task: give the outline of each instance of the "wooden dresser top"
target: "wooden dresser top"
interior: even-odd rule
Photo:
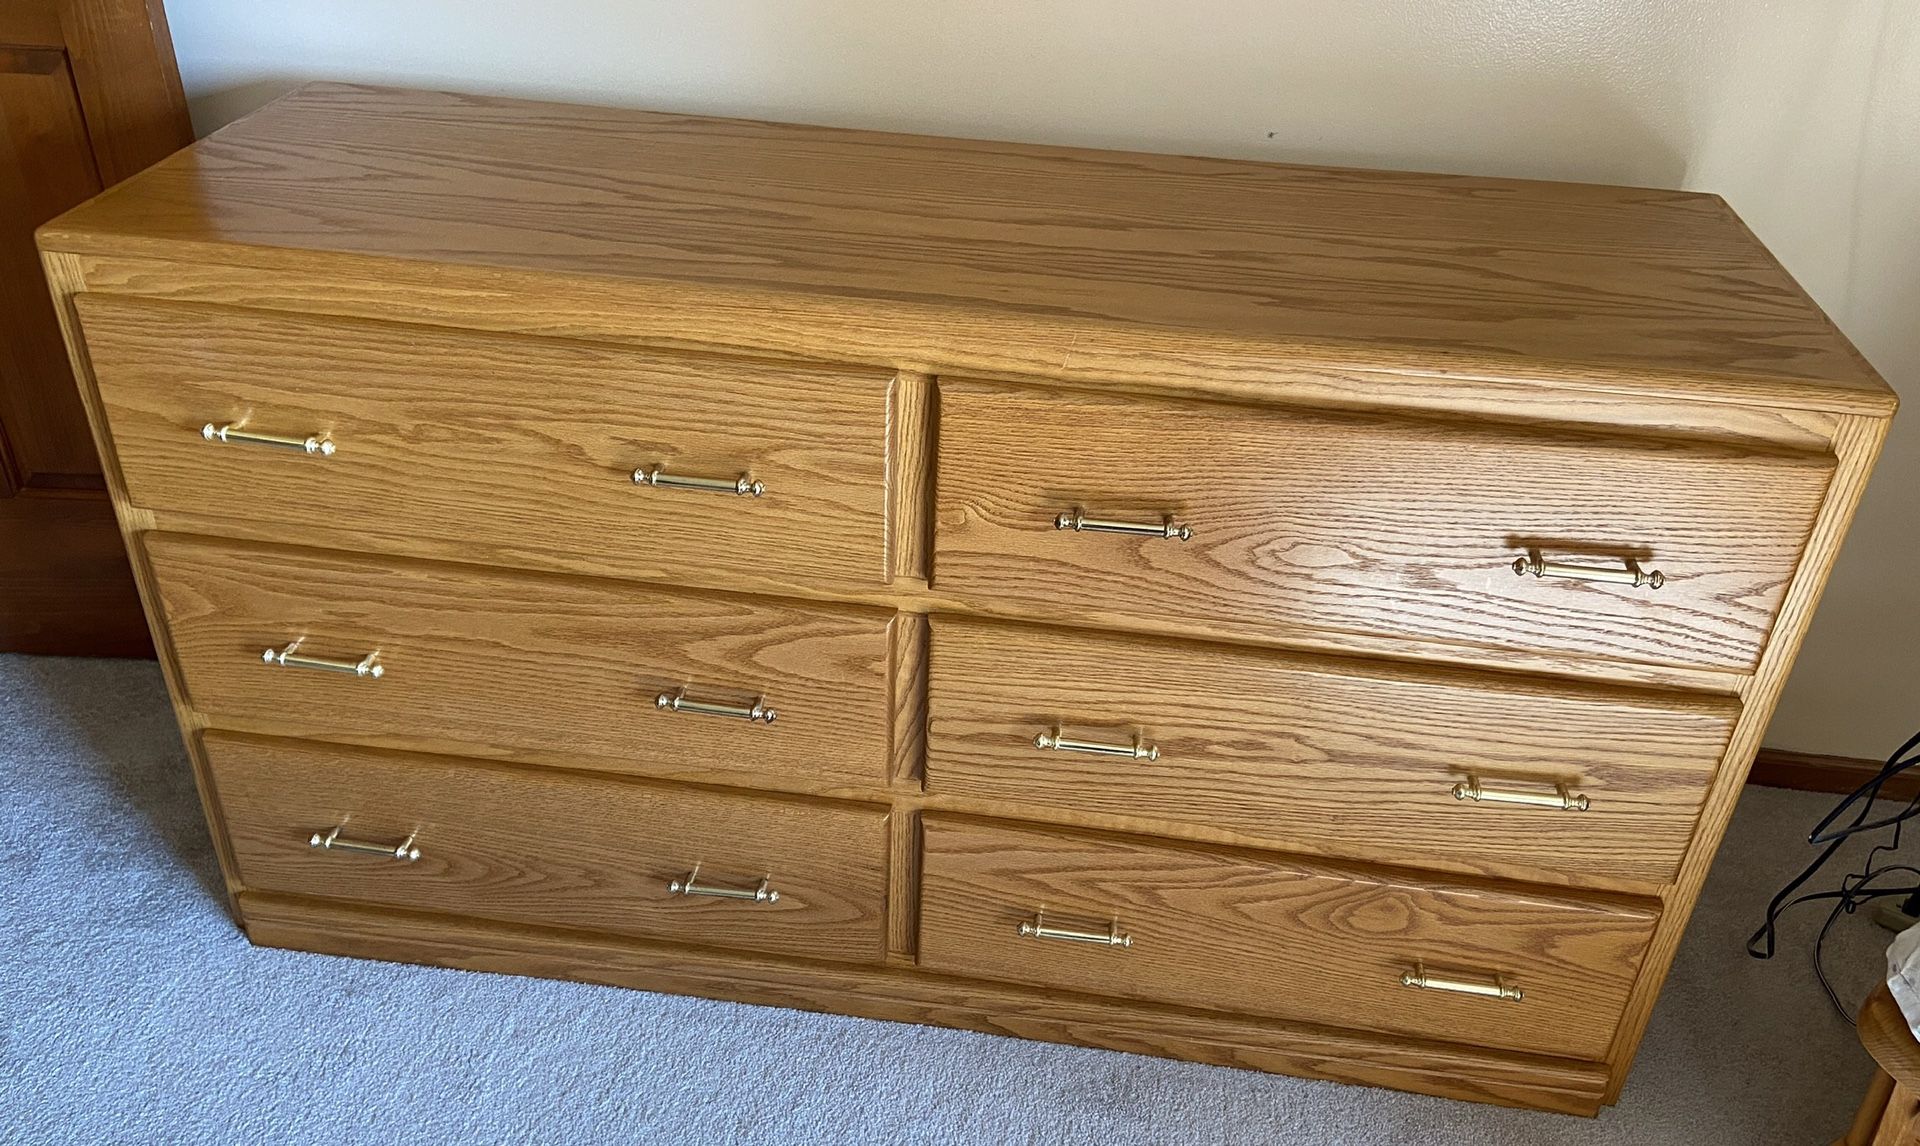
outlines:
[[[800,297],[879,331],[909,315],[919,341],[949,369],[991,368],[998,340],[1025,339],[1033,360],[1061,367],[1154,354],[1249,375],[1304,369],[1543,382],[1604,390],[1868,413],[1890,412],[1894,394],[1718,197],[1602,186],[1309,167],[921,137],[330,84],[312,85],[217,133],[42,228],[46,249],[370,274],[433,263],[438,282],[457,287],[514,271],[585,283],[673,288],[773,311]]]

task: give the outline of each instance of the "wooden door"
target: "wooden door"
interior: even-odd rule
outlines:
[[[151,656],[150,642],[32,238],[36,226],[192,141],[192,133],[160,0],[10,0],[0,7],[0,652]]]

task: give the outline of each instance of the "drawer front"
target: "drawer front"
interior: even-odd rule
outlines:
[[[1096,396],[942,381],[933,582],[941,589],[986,607],[1108,622],[1182,620],[1250,630],[1307,628],[1695,668],[1748,670],[1757,658],[1832,471],[1831,457],[1766,453],[1715,444],[1478,427],[1454,423]],[[1099,522],[1187,528],[1189,538],[1097,532]],[[1661,587],[1581,579],[1584,569],[1630,578],[1629,560]]]
[[[1196,643],[1088,634],[937,617],[932,624],[927,782],[930,791],[1136,819],[1149,831],[1165,823],[1231,832],[1249,842],[1381,862],[1432,863],[1499,874],[1584,873],[1661,883],[1676,872],[1739,708],[1732,702],[1286,655]]]
[[[882,959],[886,814],[882,809],[715,792],[470,763],[446,758],[384,754],[213,732],[203,741],[243,884],[257,890],[343,898],[404,908],[850,961],[876,962]],[[410,862],[395,853],[402,844],[418,853]]]
[[[1072,835],[931,816],[926,820],[919,959],[930,970],[1071,990],[1593,1060],[1604,1058],[1656,919],[1652,912],[1547,897],[1405,882],[1264,858],[1112,838]],[[1519,1000],[1472,993],[1503,988]],[[1408,985],[1406,978],[1424,975],[1426,989]]]
[[[647,353],[569,342],[311,318],[84,294],[75,299],[130,497],[146,508],[207,514],[284,528],[289,539],[646,577],[726,571],[784,583],[875,583],[883,581],[886,426],[890,375],[865,371]],[[329,455],[202,437],[207,425],[327,442]],[[636,483],[633,474],[658,469],[667,480],[718,479],[727,492]],[[730,492],[741,475],[761,484],[760,497]]]
[[[889,744],[888,613],[770,602],[735,596],[654,591],[616,582],[530,575],[147,533],[146,548],[191,705],[211,717],[257,720],[287,734],[702,779],[725,773],[771,775],[806,784],[884,786]],[[696,711],[684,701],[728,706],[734,716]],[[365,674],[326,668],[355,666],[377,653]]]

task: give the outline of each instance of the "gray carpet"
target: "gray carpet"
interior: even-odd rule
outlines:
[[[0,899],[0,1141],[11,1143],[604,1143],[1339,1143],[1501,1146],[1828,1143],[1845,1128],[1871,1068],[1848,1027],[1828,1011],[1808,968],[1811,915],[1787,931],[1782,958],[1753,962],[1740,947],[1766,897],[1807,851],[1803,836],[1828,799],[1759,789],[1746,795],[1620,1105],[1589,1121],[994,1037],[510,977],[399,966],[250,948],[216,898],[214,863],[156,669],[147,664],[0,657],[0,859],[7,877]],[[1851,1001],[1877,976],[1886,938],[1861,914],[1838,927],[1829,960]]]

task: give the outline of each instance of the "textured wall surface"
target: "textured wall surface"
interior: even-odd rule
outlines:
[[[1264,159],[1680,187],[1723,195],[1898,390],[1920,394],[1920,4],[1902,0],[1372,0],[1013,0],[904,4],[878,0],[491,0],[169,0],[174,39],[199,129],[208,131],[310,78],[356,80],[875,128]],[[1882,757],[1920,723],[1920,575],[1913,499],[1920,490],[1920,412],[1899,419],[1767,742],[1778,748]]]

